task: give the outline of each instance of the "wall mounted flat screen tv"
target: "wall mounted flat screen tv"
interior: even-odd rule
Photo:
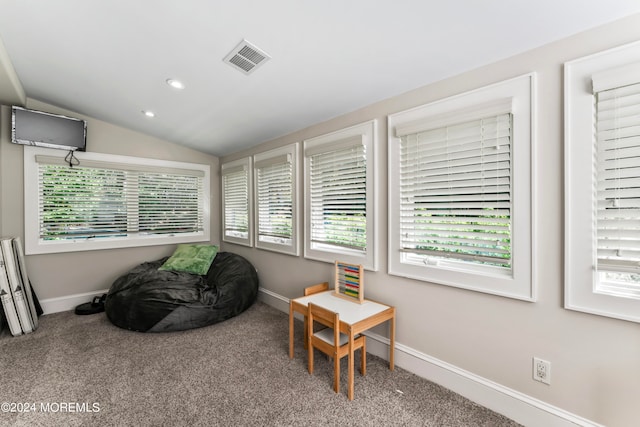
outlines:
[[[12,142],[18,144],[38,146],[73,151],[85,151],[86,147],[86,122],[80,119],[13,106],[12,111]]]

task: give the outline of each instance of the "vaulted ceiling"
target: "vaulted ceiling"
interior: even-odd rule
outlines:
[[[448,0],[266,0],[116,0],[102,1],[70,0],[0,0],[0,36],[5,52],[0,44],[0,102],[15,103],[23,91],[28,97],[216,155],[226,155],[424,85],[490,63],[640,11],[639,0]],[[271,57],[248,75],[222,61],[244,39]],[[167,79],[178,79],[186,86],[181,90],[168,86]],[[143,115],[143,110],[155,113],[153,119]]]

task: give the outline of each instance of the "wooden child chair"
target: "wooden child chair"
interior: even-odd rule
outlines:
[[[316,348],[334,359],[334,391],[339,394],[340,372],[340,359],[349,353],[348,337],[339,331],[340,325],[339,314],[309,302],[308,307],[308,344],[308,372],[313,375],[314,365],[314,349]],[[361,374],[366,376],[366,338],[363,334],[354,339],[354,349],[361,349]],[[328,327],[317,332],[314,332],[314,325],[315,321]],[[348,363],[352,365],[353,361],[349,358]]]
[[[304,296],[308,296],[314,294],[326,291],[328,291],[329,287],[329,282],[324,282],[318,284],[307,287],[304,290]],[[304,318],[304,349],[308,349],[308,318],[306,315]]]
[[[304,296],[312,295],[313,294],[326,291],[330,288],[328,282],[324,282],[318,284],[307,287],[304,290]]]

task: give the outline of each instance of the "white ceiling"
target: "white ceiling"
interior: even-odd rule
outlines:
[[[371,0],[121,0],[0,0],[0,38],[28,97],[220,156],[235,152],[381,100],[640,11],[639,0]],[[245,75],[221,61],[244,38],[273,57],[251,75]],[[180,79],[187,87],[180,92],[165,84],[168,78]],[[142,109],[156,112],[154,120],[143,116]]]

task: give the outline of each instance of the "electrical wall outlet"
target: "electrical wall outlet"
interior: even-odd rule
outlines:
[[[551,375],[551,367],[550,362],[536,357],[533,357],[533,379],[540,382],[550,385]]]

